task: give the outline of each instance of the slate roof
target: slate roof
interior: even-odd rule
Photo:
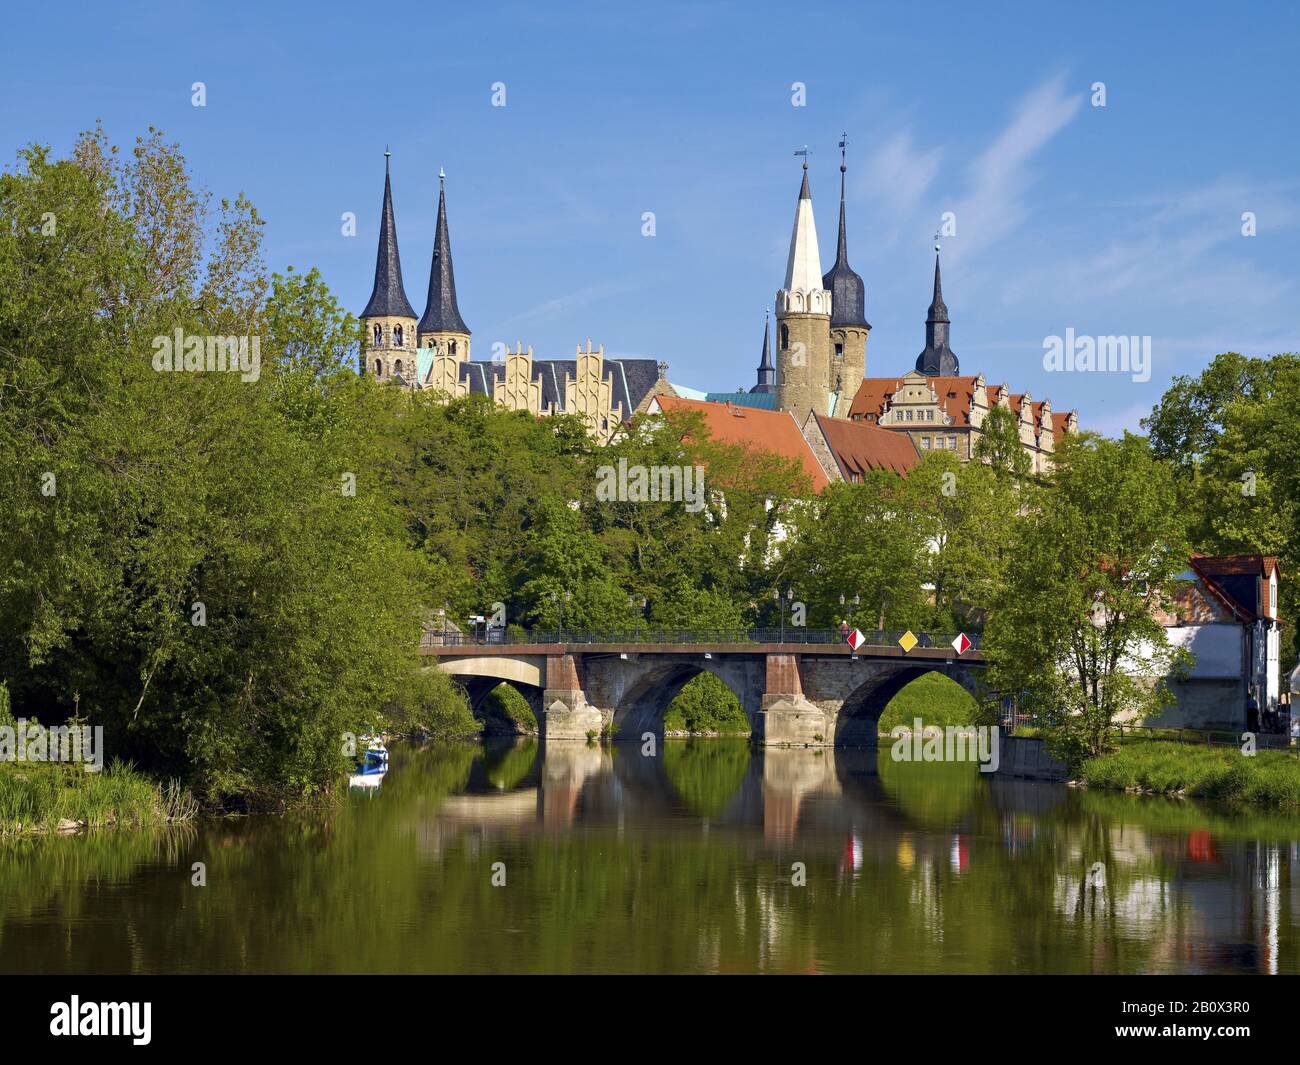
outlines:
[[[835,263],[822,279],[823,288],[832,293],[831,326],[856,326],[870,328],[865,316],[865,287],[862,278],[851,269],[847,260],[844,177],[846,167],[841,164],[841,189],[837,253]]]
[[[365,318],[386,316],[414,318],[415,314],[404,291],[393,205],[388,161],[386,156],[384,191],[373,290],[361,317]]]
[[[418,325],[418,333],[439,332],[471,333],[458,309],[445,203],[445,191],[441,186],[441,176],[436,230],[426,307]]]
[[[605,376],[611,380],[612,404],[621,406],[624,419],[628,419],[659,379],[658,361],[651,359],[622,359],[605,357],[603,361]],[[577,359],[538,360],[533,359],[533,381],[540,381],[542,409],[565,413],[565,380],[576,375]],[[493,397],[498,384],[505,380],[505,363],[486,360],[468,360],[460,364],[461,381],[468,381],[470,393]],[[420,349],[419,369],[421,382],[427,375],[432,363],[432,349]]]

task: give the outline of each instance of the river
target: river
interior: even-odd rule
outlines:
[[[1300,818],[988,777],[968,764],[894,763],[887,750],[754,750],[742,739],[665,740],[653,758],[635,744],[539,746],[535,744],[394,746],[391,770],[379,790],[351,793],[337,808],[308,815],[214,819],[160,832],[111,831],[0,842],[0,971],[11,973],[598,972],[983,973],[1300,972]]]

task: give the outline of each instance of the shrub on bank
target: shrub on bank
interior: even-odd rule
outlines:
[[[1080,778],[1090,787],[1113,790],[1138,790],[1281,808],[1300,807],[1300,758],[1286,752],[1261,750],[1249,757],[1236,748],[1213,748],[1158,741],[1140,741],[1124,745],[1117,750],[1083,761]]]
[[[0,762],[0,836],[29,832],[54,831],[71,823],[79,827],[97,828],[126,825],[144,827],[189,820],[198,809],[192,797],[177,784],[159,785],[122,763],[114,763],[102,772],[88,773],[83,766],[44,762]]]

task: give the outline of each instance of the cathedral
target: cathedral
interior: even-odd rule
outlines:
[[[668,382],[666,362],[605,356],[604,347],[578,346],[573,359],[534,359],[531,347],[495,345],[490,360],[471,360],[471,333],[458,308],[446,207],[445,175],[440,173],[436,228],[425,308],[418,320],[404,290],[387,154],[373,291],[362,314],[366,338],[361,355],[361,372],[403,387],[435,390],[453,398],[477,392],[508,408],[538,415],[572,414],[581,418],[594,438],[605,443],[638,412],[697,406],[714,425],[720,404],[730,413],[723,434],[743,442],[752,433],[754,446],[769,446],[774,434],[790,441],[790,455],[833,480],[853,480],[873,466],[905,470],[929,450],[946,450],[969,461],[989,411],[999,406],[1012,412],[1033,471],[1045,471],[1060,437],[1079,428],[1076,412],[1054,412],[1050,403],[987,381],[983,375],[963,376],[950,342],[950,317],[942,292],[939,247],[936,243],[932,298],[925,323],[925,342],[913,368],[900,376],[867,376],[868,324],[864,282],[848,263],[845,194],[846,165],[841,144],[839,215],[836,254],[831,270],[823,273],[805,155],[783,285],[775,295],[776,343],[773,363],[770,321],[765,324],[756,385],[747,391],[706,393]],[[803,443],[782,429],[790,421]]]
[[[517,342],[514,352],[500,345],[489,360],[471,361],[471,332],[458,307],[446,206],[445,175],[440,172],[436,228],[425,308],[418,321],[404,289],[387,152],[385,178],[374,283],[370,298],[361,314],[366,337],[361,356],[361,372],[403,387],[435,390],[453,398],[478,392],[513,410],[524,410],[540,416],[562,413],[579,415],[593,437],[604,443],[637,412],[645,409],[654,395],[670,390],[664,376],[668,365],[649,359],[606,358],[602,345],[593,350],[590,339],[570,360],[534,360],[532,350]]]

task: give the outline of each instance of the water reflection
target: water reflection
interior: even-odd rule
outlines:
[[[179,832],[119,833],[14,841],[0,845],[0,972],[230,971],[235,972],[628,972],[765,971],[988,972],[1300,972],[1300,819],[986,777],[967,764],[894,763],[884,751],[752,750],[744,740],[667,741],[653,758],[635,744],[396,746],[383,788],[314,815],[205,822]],[[207,887],[192,885],[192,865],[206,863]]]

